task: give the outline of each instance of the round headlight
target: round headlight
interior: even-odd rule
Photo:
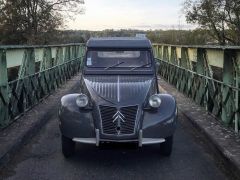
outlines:
[[[159,95],[157,94],[153,95],[149,98],[149,105],[154,108],[156,108],[160,107],[161,103],[161,99]]]
[[[76,103],[78,107],[82,108],[87,106],[88,104],[88,97],[84,94],[80,94],[76,99]]]

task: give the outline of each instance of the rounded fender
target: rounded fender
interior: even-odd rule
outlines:
[[[144,135],[148,137],[167,137],[173,134],[176,128],[177,116],[177,105],[175,99],[171,95],[167,94],[160,94],[161,99],[161,103],[160,107],[156,110],[152,111],[145,111],[144,114],[143,122],[142,127]]]
[[[70,94],[63,96],[61,99],[61,106],[59,110],[60,128],[62,134],[69,138],[80,137],[87,138],[96,136],[95,135],[94,124],[92,115],[92,111],[88,110],[82,110],[78,107],[76,103],[76,99],[79,94]]]

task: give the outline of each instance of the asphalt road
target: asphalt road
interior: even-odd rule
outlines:
[[[52,118],[49,121],[15,156],[4,168],[0,170],[0,179],[25,180],[68,180],[75,179],[79,180],[100,179],[106,180],[113,179],[132,179],[136,180],[140,179],[187,180],[218,180],[227,179],[226,174],[222,172],[223,169],[221,163],[208,148],[208,146],[204,139],[192,127],[181,113],[179,115],[180,122],[175,135],[172,157],[164,157],[159,154],[159,145],[146,146],[142,148],[136,148],[135,146],[123,145],[109,145],[98,148],[94,146],[78,144],[75,156],[69,159],[65,159],[61,153],[60,132],[58,127],[57,110],[57,106],[55,107],[56,115]],[[72,91],[77,93],[78,89],[78,83]]]
[[[186,129],[190,127],[179,124],[175,137],[173,154],[170,158],[159,155],[159,146],[156,145],[144,147],[140,149],[127,145],[120,146],[116,145],[97,148],[91,145],[78,145],[76,155],[69,159],[65,159],[61,153],[60,142],[60,133],[58,127],[58,123],[57,116],[48,122],[30,142],[28,142],[16,156],[0,173],[0,179],[9,179],[22,180],[39,179],[43,180],[52,179],[108,179],[162,179],[191,180],[195,179],[204,180],[216,180],[227,179],[225,175],[218,166],[218,162],[213,158],[204,145],[198,137],[193,137],[193,133]],[[183,116],[180,114],[181,121],[185,121]]]

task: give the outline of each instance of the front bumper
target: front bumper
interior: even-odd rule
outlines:
[[[143,134],[141,129],[139,132],[139,136],[138,139],[134,140],[112,140],[100,139],[100,136],[99,129],[97,129],[95,130],[96,134],[96,137],[94,138],[74,138],[72,139],[74,142],[88,144],[92,144],[98,146],[102,142],[131,142],[138,143],[138,146],[141,147],[144,145],[159,144],[165,142],[165,139],[163,138],[143,138]]]

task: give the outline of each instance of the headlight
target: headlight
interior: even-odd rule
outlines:
[[[157,94],[153,95],[149,98],[149,105],[154,108],[156,108],[160,107],[161,103],[161,99],[159,95]]]
[[[80,94],[76,99],[76,103],[78,107],[82,108],[87,106],[88,104],[88,97],[84,94]]]

